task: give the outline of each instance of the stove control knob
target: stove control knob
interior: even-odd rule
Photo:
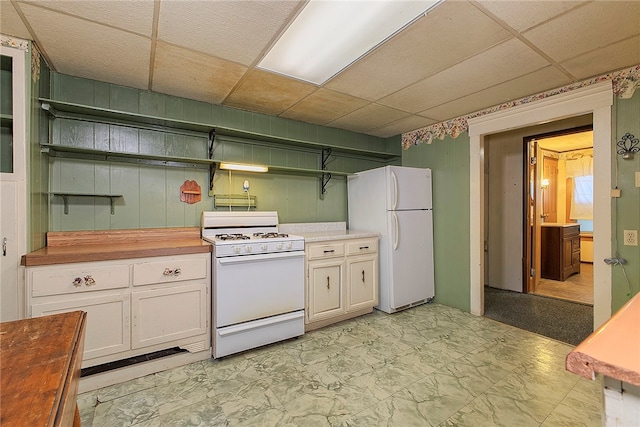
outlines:
[[[241,252],[241,248],[237,246],[235,246],[234,245],[233,250],[235,253],[239,253]]]
[[[287,242],[287,249],[291,249],[293,245],[292,246],[292,242]]]
[[[265,243],[264,242],[261,246],[261,248],[264,252],[265,251],[268,249],[268,245]]]
[[[283,249],[283,245],[281,242],[277,244],[277,249],[279,250]]]
[[[250,246],[246,246],[245,251],[248,252],[252,252],[252,247]]]

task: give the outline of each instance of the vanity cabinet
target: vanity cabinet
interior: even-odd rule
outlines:
[[[371,312],[378,301],[378,245],[377,238],[368,238],[364,239],[341,240],[307,243],[305,247],[307,267],[306,284],[306,303],[305,330],[312,330],[333,323]]]
[[[87,312],[87,325],[83,358],[83,368],[110,362],[174,347],[181,347],[193,352],[205,350],[210,346],[208,314],[209,303],[210,255],[206,253],[109,261],[88,262],[27,267],[27,307],[29,318],[80,310]]]
[[[571,275],[575,273],[580,273],[580,228],[578,224],[544,224],[541,228],[541,277],[559,281],[564,281]]]

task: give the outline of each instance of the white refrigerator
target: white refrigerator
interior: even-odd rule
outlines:
[[[379,304],[376,308],[388,313],[392,313],[430,301],[435,296],[434,281],[431,169],[427,169],[393,166],[387,166],[380,168],[364,171],[348,177],[348,216],[349,228],[353,230],[376,231],[380,233],[379,250]]]

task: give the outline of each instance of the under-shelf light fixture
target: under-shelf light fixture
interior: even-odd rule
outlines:
[[[367,53],[384,42],[436,6],[441,0],[392,1],[388,0],[366,1],[343,1],[309,0],[302,10],[258,64],[260,68],[319,85],[327,81]]]
[[[234,171],[255,172],[268,172],[268,166],[249,164],[238,163],[224,162],[219,163],[219,169],[226,170]]]

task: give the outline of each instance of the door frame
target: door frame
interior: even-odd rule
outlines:
[[[524,139],[523,168],[523,247],[522,293],[533,293],[537,285],[540,272],[540,259],[539,255],[540,251],[540,226],[539,215],[540,209],[539,172],[538,168],[539,152],[536,137],[527,137]],[[535,270],[535,274],[531,275],[531,270]]]
[[[602,243],[594,247],[594,259],[604,259],[611,254],[611,209],[610,196],[611,174],[611,123],[613,99],[612,81],[606,81],[521,105],[468,120],[470,144],[470,249],[470,312],[476,315],[484,315],[484,220],[485,216],[484,195],[484,152],[485,136],[492,134],[566,118],[591,113],[593,117],[594,141],[594,161],[598,163],[594,170],[594,239]],[[604,263],[594,262],[594,329],[604,323],[611,315],[611,271]]]
[[[27,246],[27,214],[26,156],[27,122],[28,113],[27,102],[27,87],[29,74],[27,72],[27,51],[21,48],[15,48],[2,45],[0,49],[0,55],[12,58],[12,107],[13,173],[0,173],[0,180],[3,185],[12,185],[15,189],[15,199],[9,200],[5,194],[0,195],[0,199],[3,204],[9,202],[10,206],[3,206],[11,210],[17,219],[14,224],[12,218],[0,221],[0,244],[5,235],[8,239],[7,252],[6,258],[0,252],[2,272],[2,303],[0,307],[0,321],[22,320],[25,316],[24,273],[24,267],[20,266],[20,256],[26,252]]]

